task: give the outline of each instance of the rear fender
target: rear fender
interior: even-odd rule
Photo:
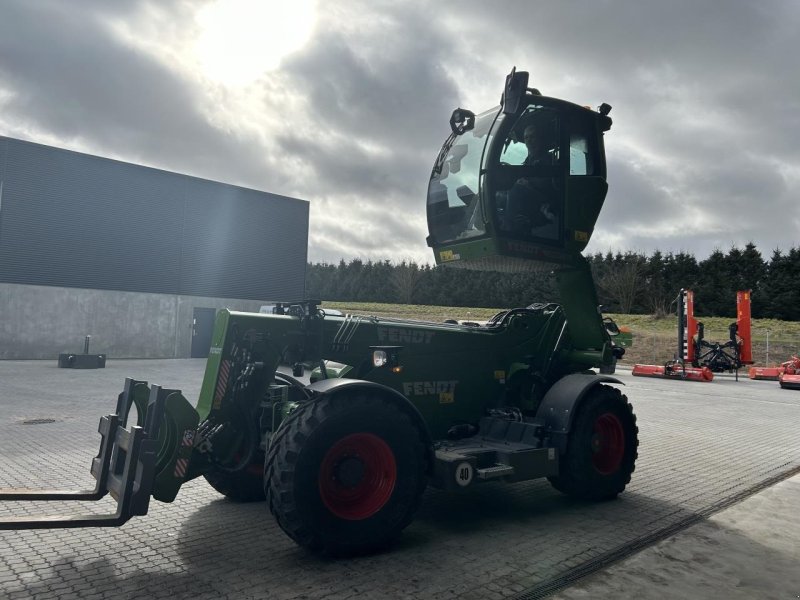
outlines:
[[[399,409],[407,414],[420,432],[424,443],[428,451],[428,470],[430,475],[433,471],[434,457],[433,442],[426,423],[418,409],[404,396],[397,391],[381,384],[355,379],[333,378],[316,381],[305,387],[316,396],[328,395],[327,396],[364,390],[370,391],[380,395],[387,400],[395,404]]]
[[[543,422],[550,438],[549,446],[558,448],[560,453],[566,452],[568,438],[575,416],[586,394],[593,388],[602,383],[614,383],[624,385],[620,380],[604,375],[578,373],[565,376],[556,382],[548,391],[543,399],[535,417]]]

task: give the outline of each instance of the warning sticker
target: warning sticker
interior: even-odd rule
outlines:
[[[472,482],[474,474],[474,470],[471,464],[467,462],[461,462],[456,466],[455,475],[456,482],[459,486],[464,487],[468,486]]]

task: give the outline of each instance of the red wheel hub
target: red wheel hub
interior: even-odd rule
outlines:
[[[338,517],[347,520],[363,520],[377,513],[389,500],[396,484],[397,472],[395,457],[391,449],[385,441],[376,435],[369,433],[355,433],[342,438],[331,447],[323,458],[319,474],[319,488],[322,501],[329,510]]]
[[[614,473],[619,467],[624,456],[625,442],[624,429],[620,420],[615,414],[609,412],[601,415],[594,422],[591,444],[592,450],[592,462],[594,467],[600,474],[607,475]]]

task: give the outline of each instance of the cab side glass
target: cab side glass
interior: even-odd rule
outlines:
[[[570,143],[569,147],[570,159],[569,168],[570,175],[590,175],[594,174],[594,167],[589,145],[589,138],[586,132],[582,131],[573,131],[570,135]]]
[[[558,114],[555,110],[537,105],[529,105],[518,118],[504,143],[500,158],[502,164],[517,166],[525,165],[530,166],[552,166],[558,164],[560,160],[560,149],[559,138],[560,126]]]

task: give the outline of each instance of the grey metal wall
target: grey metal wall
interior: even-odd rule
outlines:
[[[222,308],[257,312],[264,301],[128,292],[0,283],[0,359],[56,359],[60,352],[82,353],[85,335],[91,335],[90,353],[106,353],[109,358],[185,358],[190,357],[193,307]]]
[[[0,282],[10,283],[244,299],[298,299],[303,297],[308,237],[308,202],[0,136]]]

